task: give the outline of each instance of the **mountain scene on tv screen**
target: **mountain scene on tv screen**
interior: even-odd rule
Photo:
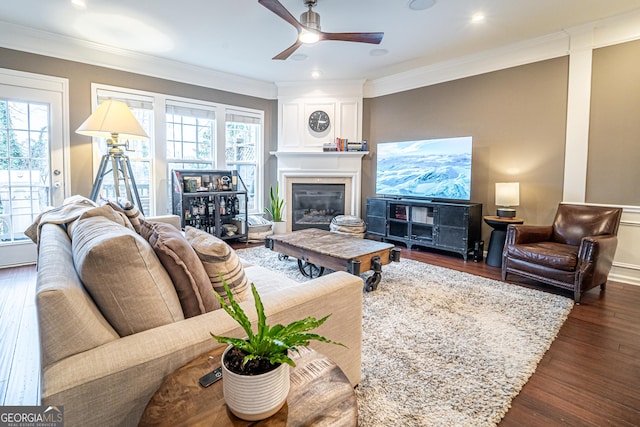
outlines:
[[[470,200],[471,152],[465,152],[458,153],[446,152],[421,153],[410,150],[399,150],[392,153],[379,153],[376,190],[377,194],[448,199]]]

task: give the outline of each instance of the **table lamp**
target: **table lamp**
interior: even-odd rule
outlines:
[[[124,101],[106,100],[100,104],[93,114],[86,119],[75,132],[79,134],[90,136],[107,138],[108,153],[103,156],[93,187],[90,198],[95,201],[97,200],[104,176],[112,171],[116,197],[120,199],[120,183],[123,182],[128,201],[137,205],[141,212],[143,212],[136,184],[133,176],[129,159],[124,153],[122,148],[127,146],[129,142],[120,142],[118,137],[129,137],[135,139],[148,139],[147,134]]]
[[[497,217],[508,218],[514,218],[516,214],[515,209],[510,208],[513,206],[519,206],[519,182],[508,182],[504,183],[495,183],[495,203],[498,207],[497,212]]]

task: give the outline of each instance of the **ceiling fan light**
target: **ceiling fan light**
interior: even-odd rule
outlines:
[[[319,33],[318,33],[314,31],[304,30],[300,33],[299,38],[300,42],[307,44],[311,44],[315,43],[319,41],[320,37]]]

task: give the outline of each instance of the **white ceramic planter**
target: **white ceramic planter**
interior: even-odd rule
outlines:
[[[280,222],[273,222],[272,229],[273,229],[273,233],[274,235],[285,234],[286,232],[286,222],[282,221],[278,221]]]
[[[275,414],[283,406],[286,401],[290,386],[289,365],[283,364],[271,371],[260,375],[240,375],[229,371],[222,362],[223,378],[223,390],[225,401],[231,412],[239,418],[250,421],[262,420]],[[227,351],[232,347],[227,347],[222,356],[223,361]]]

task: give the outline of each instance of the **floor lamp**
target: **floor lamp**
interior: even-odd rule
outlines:
[[[120,142],[118,138],[147,139],[148,136],[127,105],[123,102],[111,100],[107,100],[100,104],[94,113],[81,124],[76,133],[83,135],[107,138],[108,153],[103,156],[93,186],[90,198],[95,201],[98,199],[103,180],[107,174],[112,173],[116,197],[120,199],[120,182],[124,185],[127,199],[132,203],[136,203],[140,212],[144,214],[136,184],[133,176],[129,158],[125,155],[122,148],[128,146],[128,142]]]

